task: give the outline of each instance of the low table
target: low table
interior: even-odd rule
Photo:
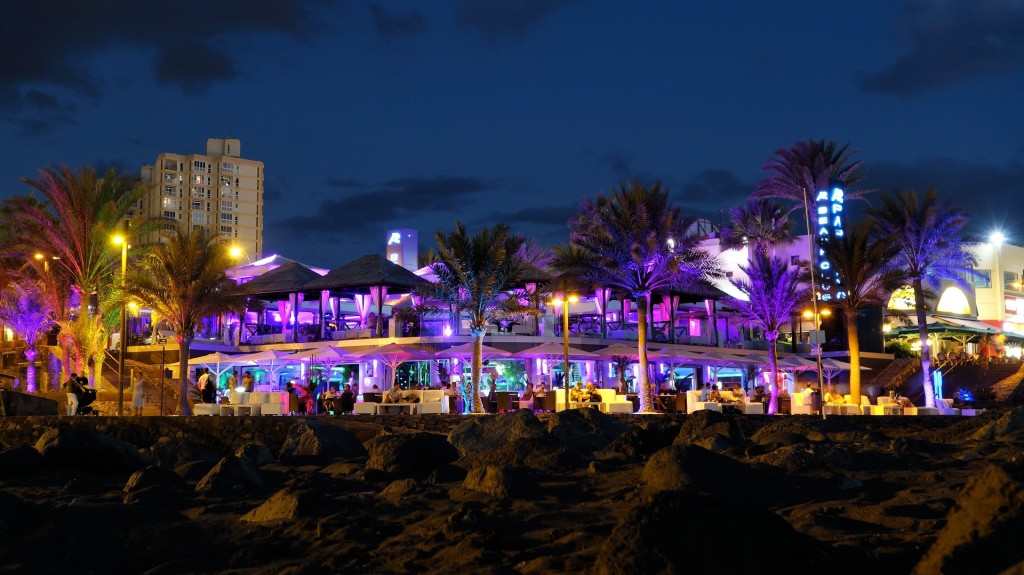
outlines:
[[[380,403],[376,405],[376,415],[384,415],[392,413],[393,408],[395,413],[401,413],[406,409],[411,416],[414,412],[416,403]]]

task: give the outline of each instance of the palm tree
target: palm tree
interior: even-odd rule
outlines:
[[[517,281],[524,265],[518,254],[525,240],[520,236],[511,234],[507,226],[499,223],[489,229],[483,229],[470,238],[463,223],[456,221],[454,232],[448,233],[437,231],[434,236],[437,245],[438,263],[434,267],[440,289],[449,302],[454,302],[457,312],[468,312],[470,336],[474,339],[470,381],[465,383],[462,390],[467,411],[484,412],[479,392],[482,367],[482,346],[489,322],[499,317],[530,312],[516,297],[508,297],[507,293]]]
[[[233,263],[226,246],[216,241],[207,241],[202,232],[179,228],[162,243],[154,245],[129,269],[122,300],[133,300],[153,310],[170,325],[175,332],[180,351],[179,375],[180,379],[179,408],[181,414],[190,415],[188,369],[189,352],[197,328],[203,319],[231,311],[240,311],[242,305],[241,298],[233,292],[234,284],[224,273]]]
[[[804,272],[798,267],[788,265],[779,258],[770,258],[763,254],[755,254],[749,265],[740,267],[748,279],[731,279],[733,285],[746,295],[749,299],[726,298],[725,303],[735,309],[739,318],[746,326],[761,329],[768,343],[769,367],[771,378],[769,386],[770,393],[769,414],[777,413],[778,386],[777,381],[777,353],[776,344],[781,326],[790,321],[797,308],[810,294],[809,286],[805,283]]]
[[[804,201],[804,193],[811,194],[820,189],[826,188],[834,181],[842,182],[846,187],[851,187],[863,179],[863,167],[861,161],[852,161],[854,150],[848,150],[849,143],[838,149],[835,141],[811,140],[804,142],[797,142],[789,148],[780,148],[775,151],[775,156],[766,160],[762,169],[772,175],[760,182],[752,198],[756,199],[775,198],[787,200],[802,205]],[[858,192],[846,190],[845,199],[862,199],[867,191]]]
[[[10,223],[25,231],[20,238],[31,253],[38,252],[59,258],[53,262],[68,278],[72,286],[95,311],[98,307],[102,290],[111,288],[109,280],[115,276],[119,263],[119,249],[111,243],[111,236],[122,227],[122,223],[131,205],[139,200],[146,190],[136,178],[117,174],[113,169],[100,177],[93,168],[86,166],[76,172],[66,166],[42,169],[38,180],[26,179],[25,183],[42,195],[47,203],[43,204],[25,202],[12,212]]]
[[[53,313],[40,285],[34,282],[12,283],[0,293],[0,320],[20,337],[27,344],[24,353],[27,361],[26,380],[26,391],[33,394],[36,390],[36,383],[34,362],[37,355],[36,345],[40,337],[53,322]]]
[[[860,352],[857,320],[860,310],[870,306],[883,305],[891,294],[901,283],[904,273],[900,270],[886,269],[886,264],[896,253],[890,238],[873,238],[875,222],[869,218],[846,230],[843,236],[827,238],[819,242],[819,246],[837,274],[845,291],[845,297],[833,300],[833,306],[843,311],[850,359],[850,394],[858,403],[860,395]]]
[[[102,373],[103,360],[105,355],[108,331],[104,325],[102,316],[79,313],[57,322],[60,329],[59,338],[65,351],[65,370],[69,375],[72,370],[84,375],[88,371],[88,379],[91,385],[96,386],[97,377]],[[75,365],[80,361],[82,364],[80,368]]]
[[[789,219],[790,214],[795,210],[795,206],[787,210],[777,202],[761,199],[750,199],[742,206],[730,208],[730,225],[721,231],[721,246],[728,249],[738,249],[752,243],[756,253],[768,254],[769,248],[777,244],[793,243],[794,239],[791,234],[793,224]]]
[[[668,204],[668,193],[656,182],[649,188],[640,183],[625,184],[605,195],[584,201],[577,216],[570,221],[572,250],[558,251],[553,265],[558,270],[590,284],[614,289],[631,295],[637,301],[638,350],[641,379],[638,388],[641,412],[653,412],[647,357],[647,332],[649,299],[652,292],[695,285],[703,280],[720,275],[716,256],[699,249],[700,238],[689,232],[693,219],[681,217],[679,206]]]
[[[883,269],[901,271],[910,281],[914,294],[919,335],[922,347],[920,356],[925,403],[928,407],[935,407],[934,390],[931,381],[930,357],[925,298],[925,284],[937,288],[942,280],[949,280],[964,289],[968,288],[966,278],[976,277],[976,259],[969,249],[972,243],[965,239],[963,231],[969,219],[962,207],[946,203],[939,205],[937,189],[932,188],[921,198],[915,190],[896,191],[890,196],[882,196],[882,206],[868,210],[868,215],[875,220],[874,233],[876,238],[891,242],[896,253]]]

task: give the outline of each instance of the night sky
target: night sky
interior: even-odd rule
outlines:
[[[160,152],[204,153],[207,138],[239,137],[243,156],[266,163],[265,253],[276,252],[310,265],[333,268],[367,253],[384,253],[385,229],[403,226],[419,230],[421,247],[432,246],[434,232],[462,219],[472,231],[499,221],[547,246],[567,241],[567,221],[583,199],[629,180],[661,181],[686,213],[718,220],[754,190],[765,158],[799,140],[824,139],[850,144],[867,168],[867,189],[938,187],[941,197],[966,206],[979,233],[1000,226],[1018,246],[1024,241],[1024,112],[1024,3],[1012,0],[815,2],[647,2],[528,0],[379,1],[190,0],[161,4],[134,1],[6,0],[0,7],[0,125],[4,146],[0,161],[0,196],[27,192],[22,179],[49,165],[117,167],[136,174]]]

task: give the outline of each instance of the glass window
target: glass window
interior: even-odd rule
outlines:
[[[1020,285],[1017,272],[1005,271],[1003,272],[1004,280],[1004,289],[1011,289],[1009,290],[1019,289]]]
[[[191,217],[193,223],[200,224],[205,224],[208,222],[207,218],[207,214],[203,212],[192,212]]]
[[[164,211],[163,213],[163,217],[165,218],[172,219],[176,219],[177,215],[175,211]]]
[[[979,269],[975,271],[978,273],[973,278],[973,285],[977,288],[992,288],[991,277],[992,270],[986,269]]]
[[[163,169],[167,170],[178,171],[178,164],[177,160],[171,159],[164,159]]]

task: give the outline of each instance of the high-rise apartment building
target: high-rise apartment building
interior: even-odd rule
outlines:
[[[160,153],[153,166],[142,166],[142,182],[150,184],[150,191],[138,206],[139,215],[164,219],[195,230],[205,229],[209,237],[218,237],[233,246],[237,246],[250,261],[262,258],[263,240],[263,195],[264,167],[262,162],[242,158],[239,139],[222,139],[208,139],[205,155],[182,155],[171,153]]]

